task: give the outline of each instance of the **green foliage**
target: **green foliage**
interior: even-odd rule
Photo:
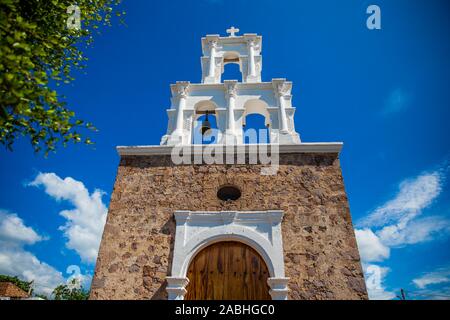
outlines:
[[[56,300],[87,300],[89,297],[89,291],[84,290],[82,286],[78,286],[77,284],[77,280],[73,279],[71,283],[71,286],[65,285],[67,284],[62,284],[56,287],[53,292],[54,298]]]
[[[20,279],[16,276],[0,275],[0,282],[10,282],[14,284],[18,287],[27,292],[29,291],[32,284],[32,280],[31,282],[27,282]]]
[[[59,142],[65,145],[69,142],[92,144],[90,138],[83,138],[79,130],[95,130],[92,124],[75,118],[75,113],[67,108],[63,99],[54,88],[63,83],[70,83],[73,79],[70,72],[75,68],[82,69],[85,65],[87,59],[81,51],[93,42],[93,34],[100,26],[110,25],[113,12],[121,0],[0,0],[0,143],[12,150],[13,144],[20,135],[28,137],[35,151],[48,153],[54,151]],[[81,29],[67,28],[67,22],[72,13],[67,13],[67,8],[76,4],[80,9]],[[125,14],[117,12],[118,16]]]

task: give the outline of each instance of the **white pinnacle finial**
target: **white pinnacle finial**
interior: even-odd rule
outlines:
[[[235,26],[231,26],[232,27],[226,30],[226,31],[229,35],[230,33],[229,37],[234,37],[236,36],[235,33],[239,32],[239,29],[234,27]]]

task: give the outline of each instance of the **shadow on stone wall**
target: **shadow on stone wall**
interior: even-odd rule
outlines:
[[[160,233],[170,236],[170,244],[169,251],[168,262],[166,270],[166,276],[169,276],[171,273],[172,265],[174,250],[175,232],[176,226],[175,220],[172,215],[164,224],[160,229]],[[165,279],[157,279],[159,280],[163,280],[159,287],[150,298],[152,300],[168,300],[168,295],[166,289],[167,283]],[[154,276],[146,274],[145,268],[143,272],[143,277],[144,287],[150,287],[148,281],[154,281]]]
[[[332,166],[337,159],[338,161],[338,153],[290,153],[288,154],[279,154],[279,164],[283,165],[306,166],[304,165],[315,166]],[[162,167],[181,166],[179,165],[175,165],[172,160],[170,155],[165,155],[157,156],[154,155],[150,156],[121,156],[120,165],[123,166],[143,168],[148,167]],[[256,164],[250,164],[249,157],[250,156],[246,155],[245,164],[218,164],[221,165],[237,167],[250,165],[253,166]],[[192,164],[180,164],[182,165],[195,165],[193,157],[191,163]],[[255,165],[261,165],[260,161]],[[237,160],[235,156],[235,163],[237,163]]]

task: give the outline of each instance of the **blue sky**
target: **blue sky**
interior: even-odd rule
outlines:
[[[34,154],[26,139],[19,139],[12,153],[0,149],[0,272],[39,278],[39,288],[48,293],[57,281],[65,281],[67,266],[77,265],[88,283],[93,271],[96,246],[111,194],[119,159],[115,145],[157,145],[166,129],[167,120],[165,110],[170,104],[170,84],[180,80],[200,81],[201,37],[207,34],[224,34],[227,28],[234,24],[243,33],[257,33],[263,36],[263,81],[284,77],[293,82],[293,104],[297,109],[295,117],[296,127],[304,142],[327,141],[344,141],[341,163],[351,208],[372,297],[391,298],[403,287],[411,294],[411,298],[444,298],[450,294],[450,194],[448,185],[450,150],[450,89],[450,61],[448,3],[444,1],[230,1],[221,0],[175,1],[124,1],[122,7],[126,12],[126,26],[115,25],[102,31],[86,54],[89,58],[87,73],[78,72],[74,83],[63,88],[69,105],[81,118],[93,123],[100,131],[91,135],[96,146],[71,145],[46,158]],[[366,7],[375,3],[381,8],[382,30],[366,29]]]

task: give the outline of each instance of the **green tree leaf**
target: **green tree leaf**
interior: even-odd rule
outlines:
[[[87,144],[92,144],[90,137],[83,137],[90,131],[95,131],[93,125],[75,118],[75,113],[67,107],[64,99],[55,89],[74,80],[71,75],[72,69],[83,69],[87,60],[81,49],[92,44],[93,34],[98,27],[111,25],[111,15],[121,0],[54,0],[50,1],[34,0],[0,0],[0,142],[10,151],[19,136],[28,137],[35,151],[47,154],[55,150],[60,142],[64,147],[68,141],[77,142],[83,141]],[[71,17],[66,8],[75,4],[80,8],[81,28],[77,30],[68,28],[68,21]],[[80,134],[74,131],[75,127],[81,130]]]

